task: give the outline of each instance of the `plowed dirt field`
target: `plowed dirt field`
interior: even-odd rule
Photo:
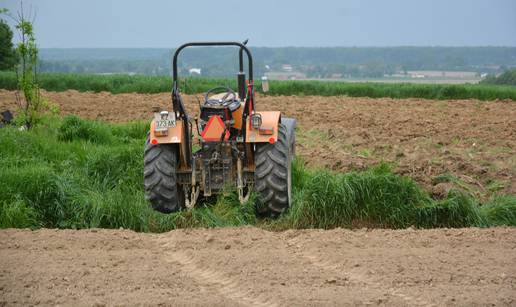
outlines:
[[[516,228],[433,230],[300,230],[275,233],[251,227],[240,228],[179,230],[161,234],[145,234],[122,230],[0,230],[0,305],[10,305],[123,306],[135,305],[224,306],[439,306],[449,305],[468,306],[514,306],[516,302]]]

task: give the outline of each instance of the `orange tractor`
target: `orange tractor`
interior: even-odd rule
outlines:
[[[292,201],[291,192],[291,163],[295,149],[295,120],[283,117],[279,111],[256,111],[253,77],[253,62],[251,53],[244,43],[234,42],[195,42],[182,45],[175,52],[173,59],[173,70],[172,111],[155,109],[144,151],[144,183],[146,197],[154,209],[160,212],[169,213],[186,208],[193,208],[200,195],[207,197],[221,193],[229,188],[236,189],[241,203],[245,203],[251,192],[255,191],[259,197],[256,205],[257,213],[263,216],[277,216],[287,209]],[[237,92],[227,87],[213,88],[206,93],[197,119],[192,120],[186,112],[179,89],[177,59],[182,50],[194,46],[234,46],[239,48],[239,70],[237,74],[238,88]],[[199,135],[199,149],[194,152],[192,147],[194,124]],[[247,79],[244,70],[243,53],[247,55],[248,64]]]

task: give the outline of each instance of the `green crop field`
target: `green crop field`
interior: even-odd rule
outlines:
[[[248,204],[241,206],[233,192],[212,202],[205,202],[195,209],[167,215],[157,213],[150,209],[144,197],[143,184],[143,145],[148,127],[147,123],[110,124],[82,119],[74,116],[62,118],[48,118],[40,125],[29,131],[21,131],[14,127],[3,127],[0,131],[0,227],[40,227],[83,228],[94,227],[117,228],[121,227],[146,232],[160,232],[183,227],[203,227],[255,225],[269,229],[280,230],[290,228],[325,228],[362,226],[391,228],[420,227],[455,227],[509,225],[516,226],[516,197],[512,195],[496,195],[483,204],[464,192],[451,191],[446,199],[434,200],[410,178],[393,174],[387,165],[381,164],[366,171],[341,174],[325,170],[307,169],[301,161],[295,161],[293,171],[293,207],[278,220],[262,220],[255,217],[253,202],[258,200],[254,196]]]
[[[276,81],[272,80],[270,86],[270,91],[267,95],[308,95],[366,97],[373,97],[443,99],[475,99],[484,100],[507,99],[516,100],[516,86],[481,84],[423,84],[401,83],[387,83],[365,82],[361,83],[332,81]],[[121,93],[150,93],[171,92],[171,78],[162,76],[95,75],[44,73],[39,75],[39,81],[41,88],[50,91],[63,91],[71,89],[82,91]],[[189,78],[182,80],[180,85],[183,93],[191,94],[204,92],[213,87],[220,85],[230,86],[236,89],[236,79]],[[0,89],[16,90],[16,77],[14,73],[8,72],[0,72]],[[259,89],[261,81],[256,81]]]

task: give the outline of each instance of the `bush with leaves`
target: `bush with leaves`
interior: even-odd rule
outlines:
[[[16,71],[17,73],[17,87],[18,91],[16,97],[19,108],[18,117],[16,121],[29,129],[39,122],[40,122],[45,112],[49,111],[54,114],[59,112],[58,108],[54,106],[51,102],[42,98],[40,92],[37,75],[38,59],[38,50],[34,33],[33,23],[30,20],[31,13],[28,17],[24,12],[22,4],[21,9],[15,17],[5,9],[0,9],[0,13],[5,14],[10,17],[15,21],[15,27],[19,32],[21,41],[17,44],[16,51],[19,61]]]

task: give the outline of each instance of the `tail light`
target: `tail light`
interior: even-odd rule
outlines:
[[[256,113],[251,115],[251,124],[252,128],[257,129],[259,129],[261,127],[262,123],[262,118],[260,114]]]

